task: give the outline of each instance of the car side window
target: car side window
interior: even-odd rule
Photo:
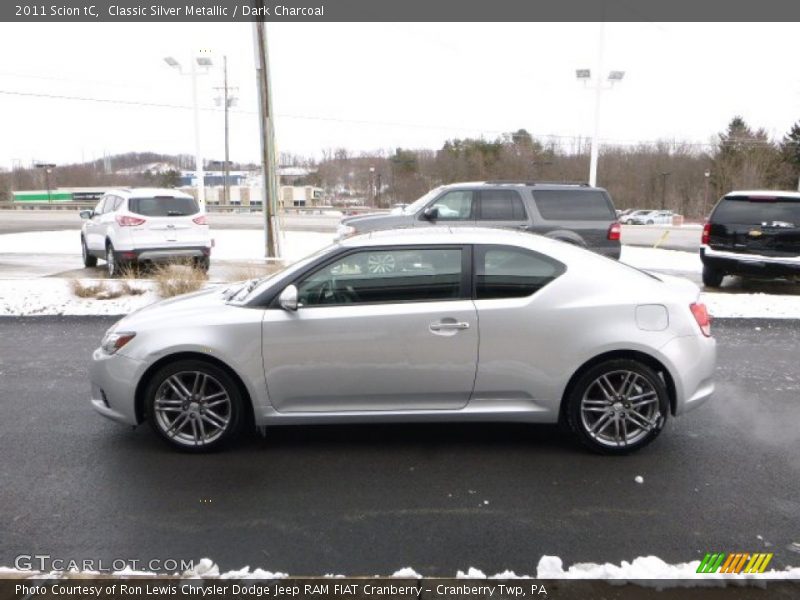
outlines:
[[[527,249],[507,246],[477,246],[475,254],[475,293],[477,299],[513,298],[530,296],[561,275],[566,269],[563,264],[553,259]]]
[[[478,216],[478,220],[497,221],[522,221],[527,220],[527,217],[522,200],[517,192],[512,190],[482,190],[480,194]]]
[[[103,214],[105,205],[109,197],[108,196],[104,196],[98,203],[94,209],[94,211],[93,211],[95,215],[99,215]]]
[[[438,210],[437,220],[468,220],[472,218],[473,212],[473,204],[474,192],[466,190],[453,190],[436,200],[430,207]]]
[[[462,264],[462,250],[458,248],[429,248],[425,249],[373,249],[355,252],[341,258],[306,277],[297,284],[299,302],[306,307],[330,305],[436,301],[461,298]]]

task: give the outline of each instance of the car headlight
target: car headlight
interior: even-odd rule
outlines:
[[[106,333],[101,343],[101,348],[106,354],[111,355],[115,353],[135,337],[136,333],[132,332],[115,332],[111,331]]]
[[[344,224],[340,224],[337,229],[337,235],[339,239],[346,238],[356,234],[356,229],[352,226]]]

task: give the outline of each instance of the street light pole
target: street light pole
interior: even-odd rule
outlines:
[[[52,163],[35,163],[35,167],[43,170],[45,174],[46,185],[47,189],[48,204],[52,203],[51,192],[50,178],[50,174],[56,165]]]
[[[238,90],[238,88],[230,88],[228,85],[227,68],[227,56],[223,56],[223,87],[214,88],[223,92],[222,101],[224,108],[224,159],[223,172],[224,204],[230,204],[230,185],[229,181],[230,177],[229,142],[229,108],[234,105],[236,101],[236,97],[230,94],[230,90]],[[215,100],[219,103],[220,99],[219,97]]]
[[[197,180],[198,200],[201,206],[205,206],[204,168],[201,149],[200,126],[200,121],[198,97],[198,87],[197,78],[200,73],[198,70],[198,66],[206,68],[206,72],[208,68],[212,66],[213,62],[208,56],[192,56],[190,61],[191,65],[189,74],[191,78],[193,110],[193,115],[195,139],[195,173]],[[170,67],[177,68],[179,72],[183,75],[185,74],[179,62],[174,58],[170,56],[163,59]]]
[[[607,78],[608,86],[603,79],[605,35],[605,23],[601,21],[598,42],[596,71],[594,81],[594,105],[593,134],[590,153],[590,162],[589,183],[592,187],[597,185],[597,174],[600,144],[600,124],[602,92],[612,87],[616,83],[623,79],[625,71],[610,71]],[[577,78],[586,84],[592,78],[591,69],[577,69],[576,74]]]
[[[597,60],[597,75],[595,89],[594,124],[591,148],[590,163],[589,184],[594,187],[597,181],[597,167],[599,156],[600,108],[603,88],[601,78],[603,70],[603,61],[605,30],[605,22],[601,22],[598,41]]]

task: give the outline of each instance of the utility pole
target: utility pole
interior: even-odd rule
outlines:
[[[221,100],[224,107],[224,159],[223,170],[224,204],[230,205],[230,185],[229,181],[230,173],[229,146],[229,108],[235,104],[237,99],[228,93],[232,90],[238,90],[238,88],[228,86],[227,67],[227,56],[223,56],[223,86],[213,88],[216,90],[221,90],[223,94]]]
[[[274,147],[274,132],[272,122],[272,111],[267,40],[265,23],[257,19],[253,24],[254,42],[258,96],[258,107],[260,127],[261,157],[263,175],[262,192],[263,197],[262,204],[264,217],[265,239],[265,255],[268,260],[278,258],[280,254],[277,232],[277,224],[274,213],[277,206],[277,194],[278,186],[276,168],[276,157]],[[264,8],[264,0],[255,0],[254,4],[261,15]]]

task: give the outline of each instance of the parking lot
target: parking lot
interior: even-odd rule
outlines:
[[[269,430],[266,437],[250,436],[226,453],[195,456],[169,451],[147,426],[133,430],[104,420],[89,407],[86,369],[89,354],[112,321],[105,317],[0,318],[0,392],[6,409],[0,427],[2,498],[0,505],[0,565],[12,565],[15,555],[46,551],[56,558],[213,558],[224,570],[250,565],[297,575],[390,573],[407,565],[426,575],[452,575],[473,565],[491,574],[506,569],[533,574],[541,554],[559,555],[567,565],[578,561],[617,562],[651,554],[673,563],[699,559],[707,551],[774,551],[773,568],[800,562],[799,442],[800,378],[796,360],[797,321],[718,320],[713,327],[719,343],[718,392],[710,403],[670,423],[658,441],[635,455],[616,459],[588,454],[555,427],[494,424],[296,427]]]

